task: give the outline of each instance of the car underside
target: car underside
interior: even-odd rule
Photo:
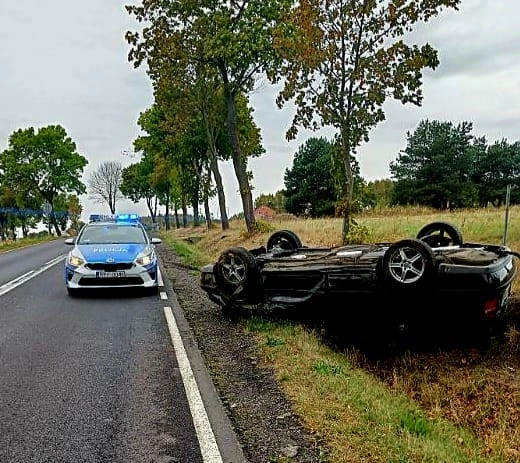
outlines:
[[[508,308],[511,286],[516,274],[516,267],[513,257],[519,255],[505,246],[477,243],[464,243],[460,231],[453,225],[443,222],[434,222],[422,228],[415,239],[405,239],[392,243],[353,245],[331,248],[314,248],[304,247],[298,237],[288,229],[275,232],[269,239],[266,247],[249,250],[238,247],[223,252],[217,262],[202,268],[201,286],[212,299],[228,311],[238,308],[270,310],[303,308],[318,311],[325,316],[327,312],[341,313],[347,318],[390,318],[423,321],[428,319],[456,321],[473,319],[491,321],[501,318]]]

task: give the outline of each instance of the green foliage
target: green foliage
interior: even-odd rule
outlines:
[[[281,11],[290,4],[290,0],[250,0],[239,3],[223,1],[206,2],[157,0],[153,2],[142,1],[142,5],[126,5],[127,11],[146,26],[143,32],[127,32],[126,39],[132,47],[128,57],[137,67],[146,61],[155,85],[174,67],[188,71],[193,81],[199,76],[218,77],[227,111],[226,124],[232,151],[233,165],[239,186],[247,228],[250,233],[254,226],[253,206],[250,182],[250,174],[247,170],[247,157],[257,152],[258,144],[248,145],[239,130],[237,103],[240,96],[249,93],[262,72],[275,66],[277,56],[272,46],[273,31],[281,17]],[[180,79],[185,82],[191,79]]]
[[[273,194],[262,194],[258,196],[255,200],[254,205],[255,209],[261,206],[266,206],[272,209],[278,213],[286,212],[284,205],[285,201],[285,190],[280,190]]]
[[[266,221],[257,219],[255,223],[255,227],[254,231],[258,233],[267,233],[274,232],[276,228],[273,225]]]
[[[294,157],[292,169],[286,169],[284,177],[285,189],[285,208],[288,212],[298,215],[308,215],[312,217],[334,216],[336,198],[332,170],[332,154],[333,144],[326,139],[322,138],[310,138],[302,145]]]
[[[520,195],[517,191],[520,186],[520,143],[509,144],[505,139],[488,147],[485,138],[477,138],[472,135],[472,123],[465,122],[455,125],[451,122],[430,121],[426,120],[420,122],[413,134],[408,133],[407,146],[389,166],[395,181],[391,198],[392,204],[416,204],[429,206],[439,209],[472,207],[477,205],[484,207],[490,204],[500,206],[505,201],[507,185],[518,186],[513,188],[512,203],[518,203]]]
[[[363,244],[371,242],[371,231],[366,225],[360,224],[354,221],[351,225],[347,234],[344,239],[344,244]]]
[[[72,194],[67,197],[66,204],[69,220],[70,218],[70,228],[73,232],[77,233],[81,228],[83,224],[80,219],[83,208],[77,195]]]
[[[513,187],[511,191],[511,203],[516,204],[520,204],[520,141],[510,144],[504,139],[489,146],[483,147],[474,153],[474,159],[473,172],[471,178],[477,190],[479,206],[484,207],[491,204],[497,207],[501,206],[505,200],[507,187],[509,184]],[[485,140],[480,141],[484,144]]]
[[[276,101],[281,106],[290,101],[296,103],[296,111],[291,126],[287,132],[287,138],[294,139],[299,128],[317,129],[323,126],[331,126],[337,129],[346,184],[343,192],[344,236],[350,224],[354,183],[351,159],[360,143],[368,141],[369,131],[385,118],[383,106],[387,98],[391,97],[403,103],[422,104],[422,72],[424,68],[435,69],[439,63],[436,51],[429,44],[408,46],[403,39],[413,28],[416,23],[425,22],[436,15],[444,8],[456,8],[461,0],[431,0],[426,2],[409,0],[384,2],[364,1],[327,0],[312,2],[297,2],[285,21],[288,26],[280,30],[276,41],[277,49],[285,61],[270,76],[273,82],[283,81],[283,88]]]
[[[87,164],[86,158],[76,152],[76,146],[63,127],[57,125],[40,128],[37,132],[33,127],[25,129],[19,129],[10,135],[7,149],[0,154],[0,170],[4,173],[3,180],[5,186],[21,192],[20,201],[34,203],[38,201],[40,206],[45,201],[51,205],[51,212],[55,211],[55,203],[60,194],[74,193],[79,194],[85,193],[85,186],[80,180],[84,168]],[[58,223],[54,218],[53,222],[57,234],[61,235]]]
[[[372,208],[376,207],[381,208],[388,207],[391,203],[392,193],[394,186],[394,182],[390,179],[379,179],[381,180],[370,181],[366,186],[368,201]]]
[[[450,122],[430,121],[426,120],[421,122],[412,135],[408,133],[407,147],[399,155],[396,160],[390,164],[390,169],[396,181],[392,200],[392,204],[421,204],[441,209],[472,206],[476,200],[476,191],[470,179],[472,168],[473,152],[480,146],[472,144],[474,138],[471,134],[472,124],[464,121],[456,126]]]

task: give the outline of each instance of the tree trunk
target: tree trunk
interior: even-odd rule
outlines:
[[[51,225],[55,227],[54,228],[58,237],[61,237],[62,234],[54,211],[54,207],[53,203],[49,202],[51,204],[51,208],[50,217],[49,217]],[[49,227],[50,235],[51,233],[51,227]]]
[[[197,194],[196,197],[197,195],[196,199],[193,200],[193,206],[192,204],[193,210],[193,226],[195,227],[200,225],[199,210],[199,199]]]
[[[212,223],[210,210],[209,205],[208,197],[206,196],[205,195],[204,202],[204,208],[206,220],[206,223],[208,230],[211,228]]]
[[[223,184],[222,177],[219,170],[218,164],[218,160],[216,148],[214,140],[210,135],[207,129],[208,135],[209,145],[208,151],[208,155],[210,162],[210,168],[214,178],[216,187],[221,221],[222,230],[229,230],[229,221],[226,208],[226,201]]]
[[[346,244],[348,234],[350,230],[350,226],[352,218],[352,208],[353,186],[353,178],[351,157],[350,148],[350,144],[348,141],[348,132],[348,131],[342,131],[341,149],[346,179],[346,184],[343,193],[343,213],[342,236],[342,240],[343,244]]]
[[[170,204],[169,195],[167,195],[167,199],[165,209],[165,227],[166,231],[170,230],[169,216],[170,212]]]
[[[152,201],[153,197],[146,197],[146,204],[153,224],[157,223],[156,222],[157,202],[157,196],[155,196],[155,203],[156,204],[152,205]]]
[[[235,101],[234,94],[230,91],[226,71],[222,71],[224,82],[224,86],[227,108],[227,126],[232,148],[232,159],[235,173],[239,186],[239,190],[242,201],[243,211],[248,233],[254,232],[256,227],[256,223],[254,215],[254,211],[251,188],[247,174],[247,165],[246,161],[242,155],[238,135]]]
[[[176,227],[177,229],[180,228],[180,221],[178,212],[178,208],[176,206],[174,212]]]
[[[187,217],[187,206],[185,200],[182,200],[182,216],[183,228],[187,228],[188,224]]]

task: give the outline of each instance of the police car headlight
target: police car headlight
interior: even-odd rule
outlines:
[[[68,263],[73,266],[78,267],[84,264],[85,262],[85,260],[79,255],[73,252],[70,252],[68,256]]]
[[[149,253],[141,255],[137,257],[136,262],[137,264],[142,266],[146,266],[150,264],[154,261],[155,257],[153,251],[149,252]]]

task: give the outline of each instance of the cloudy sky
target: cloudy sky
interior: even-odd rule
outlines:
[[[125,31],[140,28],[124,9],[125,1],[113,0],[19,0],[13,1],[1,0],[0,14],[0,151],[6,148],[9,135],[20,128],[61,124],[77,145],[78,151],[89,160],[83,181],[105,160],[116,160],[125,165],[137,161],[124,153],[131,151],[133,141],[139,133],[136,121],[140,113],[152,104],[151,84],[143,70],[135,70],[127,60],[128,46],[124,39]],[[475,135],[486,136],[489,142],[504,138],[511,142],[520,140],[520,31],[517,24],[520,11],[520,3],[513,0],[463,0],[459,12],[445,12],[416,31],[413,36],[416,43],[429,42],[438,50],[441,64],[436,71],[426,73],[424,80],[424,103],[419,108],[390,101],[385,104],[386,121],[372,131],[370,143],[360,148],[358,157],[362,176],[368,180],[389,178],[389,164],[406,145],[406,131],[413,131],[421,119],[430,119],[473,122]],[[261,129],[266,155],[252,161],[254,196],[283,189],[283,175],[299,146],[310,136],[332,136],[332,131],[325,129],[317,133],[303,132],[291,143],[285,141],[285,133],[292,118],[292,109],[279,110],[274,103],[276,90],[264,82],[251,96],[255,119]],[[242,210],[236,182],[230,163],[222,165],[230,213]],[[85,195],[82,199],[85,214],[98,211],[108,212],[107,206],[92,204]],[[118,205],[122,213],[137,207],[127,202]],[[137,211],[144,213],[146,209],[140,204]],[[218,209],[215,203],[211,210],[216,214]]]

